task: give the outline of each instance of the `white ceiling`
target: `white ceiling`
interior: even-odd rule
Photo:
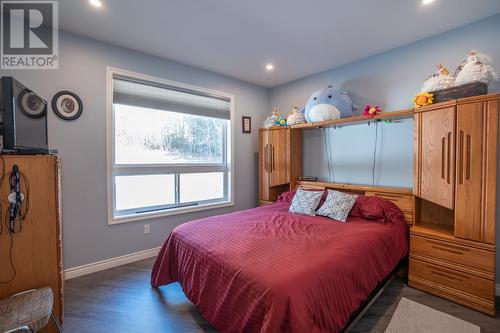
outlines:
[[[429,6],[421,6],[421,0],[197,0],[102,0],[104,6],[99,9],[92,7],[87,0],[60,0],[60,21],[61,29],[110,43],[191,65],[267,87],[273,87],[323,70],[341,65],[463,25],[500,12],[500,0],[437,0]],[[263,68],[268,61],[274,63],[276,69],[269,73]]]

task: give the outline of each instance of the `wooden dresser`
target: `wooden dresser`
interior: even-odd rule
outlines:
[[[0,189],[3,231],[0,235],[0,282],[10,281],[13,273],[9,257],[9,250],[11,243],[11,236],[5,224],[6,213],[9,209],[6,202],[9,191],[9,175],[14,164],[18,164],[21,174],[26,176],[27,182],[21,176],[21,192],[28,195],[27,181],[29,185],[29,209],[20,232],[12,234],[12,258],[16,273],[15,279],[8,283],[0,283],[0,299],[2,299],[19,292],[42,287],[51,287],[54,294],[54,304],[53,311],[62,324],[63,314],[63,283],[62,238],[59,199],[60,201],[59,168],[57,157],[46,155],[1,155],[0,170],[4,170],[5,177]],[[40,332],[58,332],[53,324],[49,321],[49,326]],[[22,206],[25,210],[26,199]]]
[[[290,127],[274,127],[269,129],[259,128],[259,205],[267,204],[275,201],[280,194],[294,188],[296,182],[302,171],[302,132],[299,130],[291,130]]]
[[[467,306],[493,316],[495,315],[495,239],[498,130],[499,94],[488,95],[454,100],[424,107],[415,111],[414,120],[414,182],[415,208],[414,224],[410,232],[409,285]]]

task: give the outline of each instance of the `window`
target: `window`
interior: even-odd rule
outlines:
[[[109,68],[108,72],[110,105],[108,111],[108,188],[109,211],[111,224],[151,217],[223,206],[232,204],[231,139],[231,130],[232,96],[222,93],[157,79]]]

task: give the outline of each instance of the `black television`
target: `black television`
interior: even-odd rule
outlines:
[[[1,108],[0,117],[0,144],[2,152],[8,153],[43,154],[48,152],[47,123],[47,102],[41,97],[12,77],[2,77],[0,80],[0,104]]]

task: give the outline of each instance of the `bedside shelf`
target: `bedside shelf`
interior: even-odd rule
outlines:
[[[411,233],[430,235],[439,236],[449,237],[453,237],[454,229],[453,225],[430,224],[422,224],[420,225],[414,225],[411,229]]]

